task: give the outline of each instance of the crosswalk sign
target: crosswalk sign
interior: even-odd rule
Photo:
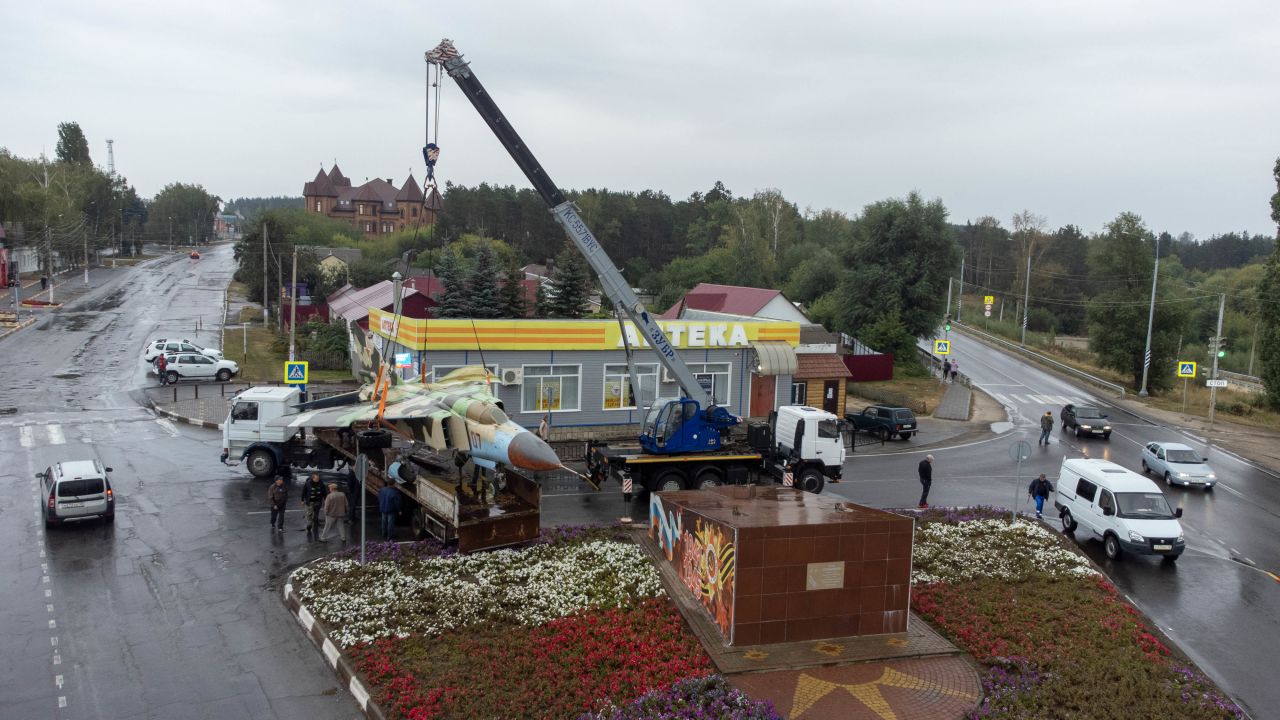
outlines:
[[[934,350],[935,354],[944,355],[950,354],[950,344],[949,340],[935,340],[934,345]]]
[[[294,385],[305,385],[308,381],[308,377],[309,365],[308,361],[286,361],[284,364],[284,380],[285,384]]]
[[[986,295],[984,298],[984,304],[988,306],[994,304],[994,296]]]
[[[1177,377],[1182,378],[1191,378],[1196,376],[1197,367],[1197,363],[1193,361],[1179,361],[1178,366]]]

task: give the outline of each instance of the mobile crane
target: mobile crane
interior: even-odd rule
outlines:
[[[451,77],[506,149],[600,279],[602,289],[613,305],[628,317],[685,394],[685,398],[656,398],[643,420],[639,442],[640,452],[611,452],[604,446],[592,446],[588,461],[593,486],[612,470],[628,495],[634,478],[649,490],[673,490],[745,481],[753,470],[764,470],[780,481],[790,476],[798,487],[820,493],[825,477],[839,479],[844,456],[840,421],[835,416],[813,408],[785,406],[773,414],[769,427],[752,426],[747,447],[741,447],[725,440],[742,419],[716,403],[711,391],[698,382],[653,316],[644,307],[578,213],[547,174],[450,40],[446,39],[425,54],[425,61]],[[432,143],[423,148],[429,174],[439,155],[439,147]],[[627,355],[632,387],[639,387],[628,344]]]

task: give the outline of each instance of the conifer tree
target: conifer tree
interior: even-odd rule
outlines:
[[[436,318],[465,318],[470,316],[470,304],[468,300],[466,287],[463,277],[463,271],[456,255],[447,248],[441,255],[436,271],[438,277],[443,287],[436,310]]]
[[[524,318],[527,313],[527,304],[523,282],[525,278],[524,273],[517,267],[512,266],[506,270],[503,276],[503,283],[499,291],[499,305],[502,311],[500,317],[517,318]]]
[[[552,316],[566,318],[581,318],[588,312],[588,302],[592,289],[591,274],[586,262],[579,254],[575,247],[569,245],[560,254],[557,259],[556,273],[553,279],[553,289],[550,307]]]
[[[479,243],[474,257],[466,294],[470,312],[470,317],[478,319],[490,319],[504,316],[503,300],[498,284],[499,271],[492,248],[488,243]]]

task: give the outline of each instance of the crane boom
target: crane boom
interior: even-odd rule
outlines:
[[[509,122],[451,42],[446,39],[425,55],[427,63],[439,65],[457,84],[550,208],[552,213],[596,273],[609,300],[629,317],[670,375],[674,377],[688,397],[702,399],[706,421],[721,432],[737,424],[740,419],[716,405],[712,392],[701,385],[681,358],[656,320],[644,307],[578,213],[574,204],[566,199]]]

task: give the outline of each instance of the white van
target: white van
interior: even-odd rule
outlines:
[[[107,475],[111,470],[95,459],[57,462],[35,477],[42,482],[45,501],[45,528],[58,524],[102,517],[109,523],[114,521],[115,507],[114,493]]]
[[[1080,531],[1079,539],[1096,538],[1103,542],[1106,555],[1111,560],[1119,559],[1124,553],[1161,555],[1166,561],[1175,561],[1185,549],[1184,535],[1178,519],[1182,516],[1182,508],[1173,510],[1156,484],[1149,479],[1109,461],[1084,458],[1071,458],[1063,460],[1055,494],[1054,507],[1058,510],[1066,532]]]

